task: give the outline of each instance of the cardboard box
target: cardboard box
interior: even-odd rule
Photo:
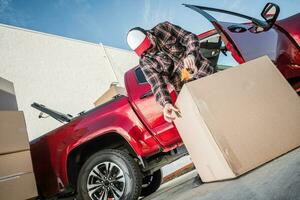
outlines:
[[[0,199],[19,200],[28,199],[37,196],[37,191],[35,179],[33,172],[32,162],[31,157],[24,118],[23,113],[14,111],[5,111],[0,113],[0,148],[1,152],[0,157]]]
[[[31,155],[29,150],[19,152],[0,155],[0,199],[21,200],[31,198],[37,196],[37,190],[34,176],[33,171],[31,159]]]
[[[198,80],[190,82],[184,85],[178,97],[176,104],[182,112],[182,117],[175,120],[176,126],[189,152],[197,170],[200,176],[204,182],[214,181],[234,178],[267,162],[299,146],[300,142],[300,98],[277,69],[268,57],[262,57]]]
[[[25,120],[23,112],[18,111],[16,98],[13,85],[12,83],[0,77],[0,199],[21,200],[32,198],[37,196],[37,191],[35,179],[33,171],[31,156],[29,148],[29,144]]]
[[[15,175],[23,174],[31,172],[33,172],[31,157],[30,151],[28,150],[19,152],[0,155],[0,180],[6,179],[8,177],[17,176]]]
[[[23,200],[38,196],[37,195],[37,190],[35,182],[35,178],[33,173],[24,173],[26,174],[22,174],[5,179],[0,180],[0,199],[3,200]]]
[[[125,88],[113,85],[112,85],[105,93],[94,102],[94,105],[97,106],[109,101],[114,97],[117,95],[126,95],[126,90]]]
[[[29,148],[28,138],[25,121],[23,112],[19,111],[0,111],[0,154],[4,154],[19,151],[28,150]]]
[[[0,77],[0,111],[5,110],[18,110],[16,98],[14,88],[13,83],[7,80]]]

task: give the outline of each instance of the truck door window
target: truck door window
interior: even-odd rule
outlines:
[[[143,73],[140,67],[136,69],[135,72],[138,83],[141,84],[147,83],[147,81],[144,74]]]
[[[238,64],[231,54],[231,52],[227,50],[224,43],[221,39],[220,35],[219,34],[215,34],[201,40],[200,41],[200,50],[203,56],[210,60],[213,66],[216,67],[217,71],[223,70],[233,66],[239,65]],[[222,53],[222,49],[223,51],[225,53]]]
[[[222,53],[220,53],[219,58],[217,65],[217,70],[219,71],[235,66],[239,65],[239,63],[235,60],[230,51],[226,51],[226,55],[225,55]],[[226,46],[225,45],[223,41],[222,42],[222,47]]]

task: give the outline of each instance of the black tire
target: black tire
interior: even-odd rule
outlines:
[[[152,174],[143,178],[143,183],[142,187],[141,196],[148,196],[153,193],[160,187],[162,180],[162,171],[159,169]]]
[[[107,193],[109,198],[113,197],[113,192],[116,196],[118,194],[114,191],[123,191],[120,195],[119,200],[137,200],[139,196],[141,191],[142,181],[142,175],[140,169],[138,165],[131,156],[127,153],[119,150],[111,149],[107,149],[98,152],[93,155],[85,162],[80,171],[77,182],[77,199],[84,200],[93,200],[100,196]],[[93,184],[101,184],[101,186],[97,186],[96,190]],[[91,189],[88,192],[88,187]],[[112,170],[105,170],[109,168]],[[110,180],[107,179],[111,176]],[[115,175],[112,174],[115,172]],[[113,182],[113,185],[110,184]],[[108,198],[104,198],[105,200]],[[115,181],[111,180],[114,179]]]

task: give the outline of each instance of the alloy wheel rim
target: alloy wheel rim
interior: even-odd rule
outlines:
[[[126,183],[123,170],[116,164],[112,162],[106,161],[108,162],[103,162],[93,167],[88,176],[86,185],[89,196],[92,200],[106,200],[110,199],[119,200],[122,196],[125,190]]]

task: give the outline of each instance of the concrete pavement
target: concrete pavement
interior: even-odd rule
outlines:
[[[174,200],[247,200],[300,200],[300,148],[297,149],[266,164],[236,179],[228,181],[223,181],[211,183],[205,183],[197,187],[193,184],[193,180],[197,175],[196,171],[193,171],[167,183],[162,185],[160,189],[155,193],[142,200],[163,200],[167,199]]]

